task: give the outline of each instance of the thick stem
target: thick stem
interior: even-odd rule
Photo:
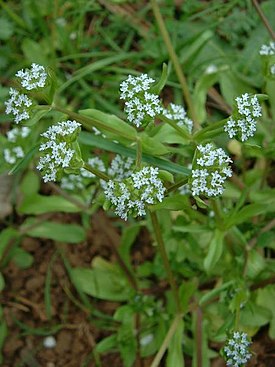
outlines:
[[[181,307],[180,300],[178,292],[178,290],[174,276],[171,269],[168,257],[166,251],[158,219],[156,213],[150,211],[151,220],[152,220],[153,227],[158,245],[160,253],[167,275],[168,279],[174,298],[178,314],[179,313],[181,313]]]
[[[178,58],[176,54],[169,35],[167,30],[157,2],[157,0],[151,0],[151,4],[153,12],[159,28],[161,35],[166,46],[168,53],[173,64],[182,89],[185,100],[192,119],[194,123],[196,129],[200,128],[196,115],[195,110],[191,96],[189,90],[187,82]]]

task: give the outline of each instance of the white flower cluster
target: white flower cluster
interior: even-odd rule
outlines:
[[[270,45],[262,45],[260,51],[259,50],[260,55],[275,55],[275,42],[272,41],[268,44]]]
[[[20,70],[15,74],[20,80],[21,78],[21,86],[27,90],[31,90],[45,87],[48,75],[44,67],[41,65],[32,62],[31,69]]]
[[[8,140],[7,147],[3,150],[4,158],[5,162],[9,164],[15,164],[17,160],[18,159],[23,158],[25,154],[25,138],[30,134],[30,130],[28,127],[24,127],[20,128],[17,127],[7,132],[7,142]]]
[[[275,64],[274,64],[272,65],[271,65],[270,69],[270,73],[273,75],[275,75]]]
[[[51,126],[47,131],[41,134],[45,142],[40,145],[39,151],[43,152],[38,164],[37,169],[43,171],[43,182],[54,181],[61,179],[63,170],[65,168],[69,168],[72,161],[76,156],[76,152],[74,148],[74,143],[80,130],[80,124],[75,121],[66,120],[68,121],[59,122],[55,125]]]
[[[212,144],[209,143],[204,146],[200,144],[197,148],[196,156],[196,160],[192,170],[190,181],[190,188],[193,196],[197,196],[203,194],[210,197],[220,195],[225,191],[223,186],[225,181],[228,177],[232,176],[232,171],[228,164],[233,162],[225,153],[222,148],[215,149]]]
[[[192,132],[193,126],[193,121],[187,117],[186,111],[185,110],[182,106],[171,103],[170,104],[167,109],[163,109],[163,115],[169,119],[172,120],[176,121],[178,126],[182,126],[186,127],[190,134]]]
[[[127,221],[128,215],[139,216],[144,216],[146,213],[145,209],[147,204],[151,205],[163,201],[165,189],[158,176],[159,174],[158,168],[146,167],[135,173],[132,173],[130,177],[122,181],[111,180],[107,182],[107,185],[104,191],[106,198],[115,209],[115,213],[123,219]]]
[[[84,189],[85,186],[83,181],[83,177],[80,175],[72,174],[70,174],[66,176],[63,176],[60,183],[60,187],[64,190],[66,190],[73,191],[77,189],[81,190]]]
[[[121,93],[120,98],[126,101],[124,110],[127,116],[128,121],[139,127],[148,123],[156,116],[162,112],[162,108],[161,103],[159,98],[157,94],[150,93],[150,85],[156,81],[151,78],[146,74],[143,74],[138,77],[134,77],[129,75],[127,79],[121,83],[120,88]]]
[[[257,118],[262,116],[262,110],[256,95],[250,96],[247,92],[239,97],[238,96],[235,100],[237,104],[237,110],[227,121],[225,125],[224,129],[228,134],[230,138],[238,138],[242,141],[246,141],[250,137],[251,137],[255,134],[256,128]]]
[[[116,155],[112,161],[110,166],[107,171],[108,176],[118,181],[121,181],[126,178],[130,177],[134,170],[135,160],[129,157],[123,157],[119,155]]]
[[[23,120],[28,120],[30,117],[30,109],[33,103],[32,101],[27,95],[19,93],[16,89],[12,88],[11,87],[9,92],[10,96],[9,100],[5,102],[6,108],[5,113],[14,115],[14,120],[16,124],[17,124]]]
[[[241,367],[245,365],[251,357],[251,353],[249,351],[249,347],[251,343],[249,341],[246,333],[242,332],[233,332],[232,337],[227,341],[225,346],[223,349],[224,354],[226,362],[226,365],[232,367]]]

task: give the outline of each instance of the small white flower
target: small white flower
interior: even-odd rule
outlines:
[[[7,132],[7,144],[4,150],[3,151],[4,159],[6,163],[14,165],[17,161],[19,159],[23,158],[27,149],[28,142],[24,139],[30,134],[30,129],[27,127],[15,127]]]
[[[43,152],[36,169],[42,170],[44,182],[60,180],[64,168],[69,168],[72,161],[76,156],[76,152],[73,145],[80,130],[80,124],[75,121],[67,121],[59,122],[55,125],[49,127],[47,131],[41,134],[45,141],[40,146],[39,151]]]
[[[121,181],[124,179],[130,177],[133,172],[135,163],[134,159],[133,159],[129,157],[123,157],[117,154],[111,162],[110,166],[107,171],[108,176],[116,180]]]
[[[257,120],[262,114],[262,110],[256,95],[252,96],[246,93],[235,99],[237,107],[237,111],[233,115],[229,117],[224,127],[224,129],[228,134],[230,138],[234,138],[239,139],[242,141],[246,141],[250,137],[254,136],[256,129]]]
[[[24,94],[20,94],[16,89],[12,88],[11,87],[9,92],[10,96],[9,100],[5,102],[6,108],[5,113],[14,115],[14,120],[16,124],[24,120],[28,120],[30,118],[30,114],[29,114],[31,107],[33,103],[31,99],[27,97],[28,96]]]
[[[104,192],[107,199],[115,209],[115,213],[123,219],[127,221],[128,215],[139,216],[144,216],[146,213],[146,205],[151,205],[162,201],[164,197],[165,188],[162,183],[162,182],[158,177],[158,168],[146,167],[139,171],[131,174],[131,176],[122,181],[111,180],[107,182]]]
[[[260,55],[275,55],[275,42],[271,41],[268,45],[262,45],[260,51],[259,50]]]
[[[163,112],[164,116],[165,116],[171,120],[172,120],[176,121],[178,126],[182,126],[186,127],[190,134],[192,132],[193,126],[193,121],[187,117],[187,114],[185,110],[182,106],[171,103],[170,104],[167,108],[168,109],[163,109]]]
[[[27,90],[31,90],[45,87],[48,75],[44,67],[41,65],[32,62],[31,69],[20,70],[15,74],[20,80],[21,78],[21,86]]]
[[[200,145],[197,147],[196,160],[193,166],[191,176],[189,182],[191,191],[193,196],[197,196],[201,194],[205,195],[210,197],[220,195],[225,191],[223,186],[225,182],[228,177],[232,176],[232,169],[227,165],[233,161],[225,153],[222,148],[215,149],[213,145],[209,143],[204,146]]]
[[[80,190],[84,189],[83,177],[81,175],[69,174],[69,175],[62,177],[60,184],[61,188],[65,190],[73,191],[77,189],[81,189]]]
[[[249,347],[251,343],[249,341],[246,333],[242,332],[233,332],[232,335],[227,341],[223,349],[223,352],[227,366],[234,367],[241,367],[245,365],[251,357],[251,353],[249,351]]]
[[[272,65],[271,65],[270,69],[270,73],[273,75],[275,75],[275,64],[274,64]]]

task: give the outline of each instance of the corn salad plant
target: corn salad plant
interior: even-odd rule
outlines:
[[[100,357],[113,350],[119,353],[125,367],[142,366],[144,357],[152,356],[151,367],[160,366],[162,362],[168,367],[185,366],[185,356],[191,356],[193,366],[211,366],[211,359],[221,355],[227,366],[241,367],[246,365],[252,357],[253,337],[263,325],[269,325],[269,336],[275,339],[275,288],[274,284],[275,212],[274,172],[275,150],[275,41],[265,35],[257,52],[257,61],[260,65],[260,83],[248,83],[246,75],[242,85],[231,89],[235,74],[222,65],[209,65],[191,89],[166,28],[157,0],[151,0],[150,5],[170,60],[157,70],[135,71],[126,75],[113,86],[112,93],[119,95],[114,113],[94,108],[76,109],[74,104],[66,103],[66,94],[70,79],[61,85],[58,73],[51,66],[34,61],[16,72],[3,107],[11,122],[1,137],[0,169],[18,178],[19,199],[15,210],[24,218],[19,227],[6,227],[0,234],[0,253],[2,257],[12,240],[17,243],[8,257],[24,267],[33,264],[30,255],[19,246],[22,236],[46,238],[65,243],[79,243],[85,239],[85,230],[92,216],[103,210],[121,233],[121,243],[116,252],[117,262],[110,262],[102,257],[93,258],[91,267],[67,267],[69,278],[83,302],[88,303],[91,298],[118,303],[111,321],[112,331],[108,336],[97,342],[93,352],[96,366],[101,366]],[[149,233],[155,256],[135,266],[131,260],[131,248],[142,243],[141,230]],[[52,212],[81,213],[82,224],[62,224],[43,217]],[[182,89],[183,98],[170,101],[165,98],[167,87]],[[206,106],[207,91],[212,91],[212,98],[222,111],[210,113]],[[0,346],[8,331],[3,316],[0,328]],[[40,191],[41,184],[52,189],[55,194],[47,195]],[[179,80],[180,86],[171,81],[172,67]],[[215,83],[220,83],[221,93],[213,92]],[[264,23],[273,35],[270,25],[264,16]],[[1,289],[5,288],[5,278],[1,276]],[[49,316],[51,308],[47,297],[47,311]]]

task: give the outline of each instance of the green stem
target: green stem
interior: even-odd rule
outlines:
[[[259,5],[257,0],[252,0],[252,2],[256,9],[263,23],[270,34],[273,40],[275,40],[275,33],[272,28],[268,20],[262,11]]]
[[[181,319],[181,314],[177,314],[170,327],[163,342],[150,367],[158,367],[169,345],[171,340],[177,329],[179,322]]]
[[[90,166],[89,164],[85,163],[84,164],[83,168],[84,168],[95,175],[101,179],[105,180],[103,181],[108,181],[110,180],[109,176],[102,172]]]
[[[141,168],[142,156],[142,143],[140,138],[138,137],[137,136],[136,145],[137,143],[136,148],[136,168],[139,169]]]
[[[21,27],[26,30],[29,30],[29,28],[27,24],[23,21],[21,17],[20,17],[12,10],[10,5],[5,3],[3,2],[5,1],[0,0],[0,4],[3,8],[5,10],[15,23]]]
[[[192,99],[189,90],[187,82],[178,58],[176,54],[162,16],[158,5],[156,0],[151,0],[151,4],[153,12],[159,28],[161,34],[171,60],[173,64],[182,89],[185,100],[192,120],[193,120],[195,128],[198,130],[200,127],[196,114]]]
[[[158,117],[164,122],[168,124],[178,132],[183,138],[188,140],[192,140],[192,137],[190,133],[188,132],[183,128],[179,126],[178,126],[176,122],[170,119],[163,115],[159,115]]]
[[[179,188],[188,182],[188,178],[185,178],[181,180],[174,184],[169,187],[168,188],[166,191],[167,194]],[[191,174],[191,171],[190,172]]]
[[[235,323],[234,327],[235,325],[235,330],[238,330],[239,329],[240,313],[240,305],[238,305],[238,307],[236,311],[235,319]]]
[[[179,297],[178,290],[174,276],[171,269],[168,257],[166,251],[164,241],[162,236],[160,227],[156,212],[154,212],[150,211],[151,220],[152,220],[153,227],[158,245],[160,253],[167,275],[168,279],[174,298],[176,306],[177,312],[179,313],[183,312],[181,310],[180,298]]]
[[[218,121],[210,124],[210,125],[203,129],[195,133],[193,137],[193,140],[197,142],[201,142],[203,140],[208,138],[213,137],[220,134],[224,131],[224,125],[227,120],[228,119],[223,119],[225,120]]]

